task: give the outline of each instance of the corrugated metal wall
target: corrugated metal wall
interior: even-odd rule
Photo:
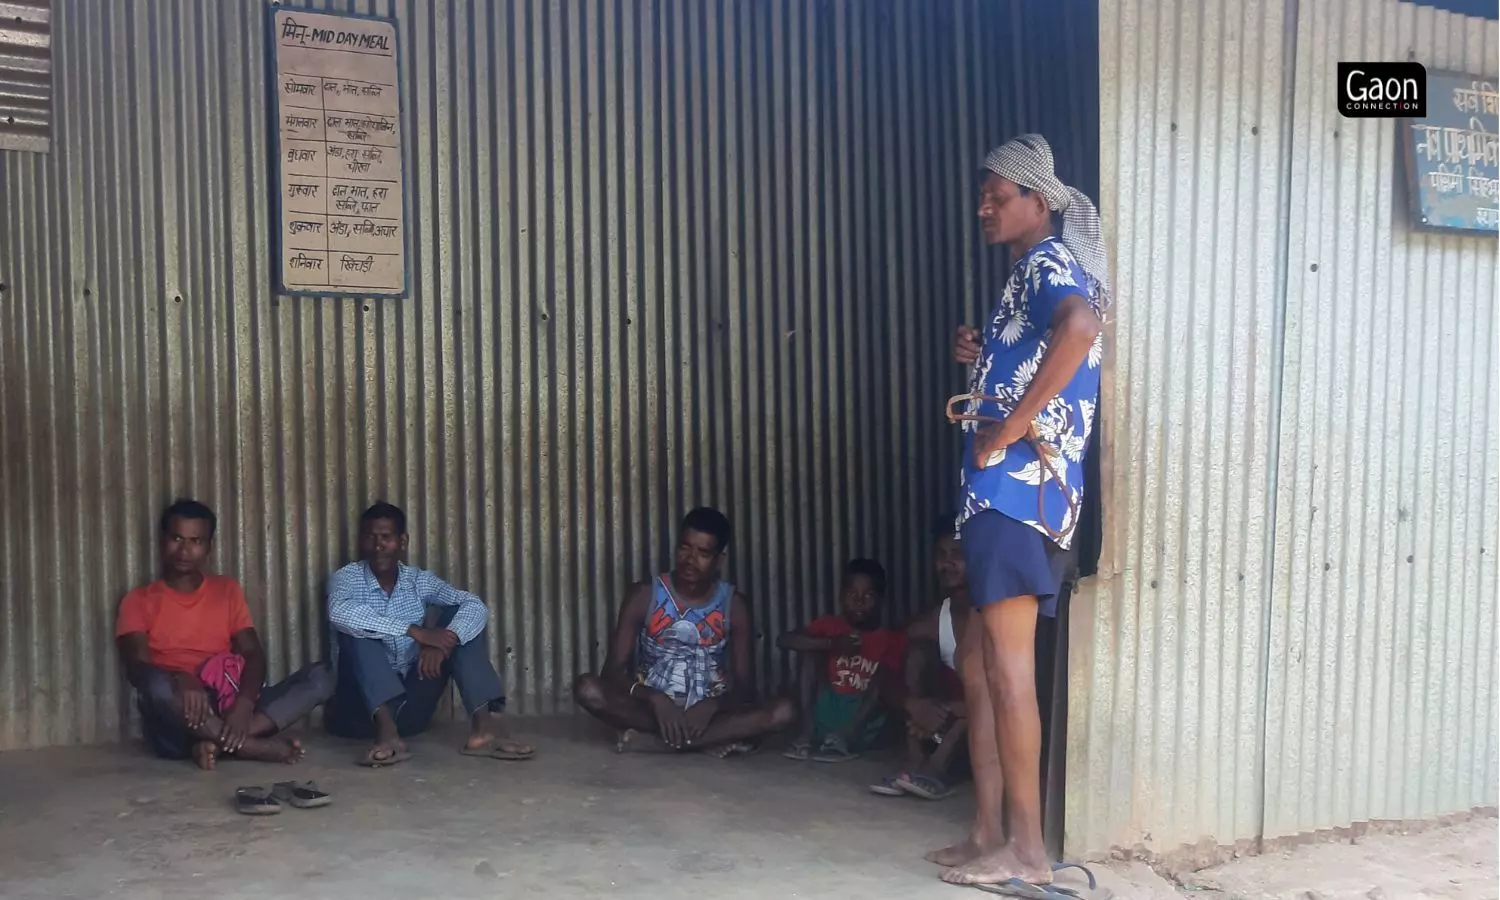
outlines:
[[[1426,817],[1495,803],[1495,449],[1495,241],[1411,233],[1395,168],[1394,123],[1343,121],[1334,109],[1336,60],[1403,58],[1494,74],[1497,25],[1384,0],[1222,3],[1122,0],[1101,6],[1101,193],[1120,283],[1114,369],[1101,406],[1114,424],[1104,457],[1105,546],[1099,579],[1081,590],[1073,616],[1067,846],[1073,852],[1100,853],[1119,848],[1189,861],[1211,859],[1217,849],[1374,819]]]
[[[50,147],[52,113],[51,24],[51,0],[0,0],[0,150],[20,150],[44,152]]]
[[[1500,25],[1391,0],[1350,0],[1342,4],[1304,3],[1298,22],[1283,398],[1280,419],[1267,721],[1266,837],[1278,837],[1370,820],[1423,819],[1500,802],[1496,723],[1497,525],[1500,518],[1500,419],[1497,415],[1496,239],[1418,233],[1407,210],[1407,177],[1397,161],[1396,129],[1390,121],[1341,119],[1336,110],[1335,66],[1341,60],[1413,58],[1430,69],[1500,76]]]
[[[341,2],[317,6],[400,18],[414,296],[405,302],[293,300],[270,295],[264,4],[58,0],[55,13],[56,138],[51,155],[0,154],[0,572],[0,749],[114,738],[129,718],[111,642],[116,599],[154,570],[154,515],[172,495],[199,495],[222,514],[217,566],[243,579],[278,673],[322,654],[322,578],[352,555],[353,517],[377,496],[404,504],[413,517],[413,559],[488,597],[495,615],[489,637],[522,713],[568,709],[571,675],[593,664],[625,586],[663,565],[679,515],[697,502],[725,506],[739,530],[730,565],[757,607],[762,675],[782,668],[771,638],[828,604],[842,557],[869,553],[888,561],[902,609],[925,598],[927,526],[949,498],[955,449],[940,406],[963,379],[947,362],[948,334],[996,281],[1000,260],[980,257],[972,221],[975,164],[988,145],[1025,128],[1052,134],[1064,172],[1090,191],[1097,162],[1094,13],[1090,5],[1005,2],[598,0]]]

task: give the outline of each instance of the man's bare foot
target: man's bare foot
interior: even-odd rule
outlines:
[[[622,753],[636,752],[657,753],[676,752],[664,742],[659,735],[631,729],[627,729],[619,734],[617,742],[617,752]]]
[[[235,755],[239,758],[260,761],[294,764],[302,760],[305,754],[299,739],[274,737],[272,738],[248,738]]]
[[[987,849],[972,837],[954,845],[930,852],[924,856],[925,860],[944,867],[951,867],[963,865],[979,857],[985,853]]]
[[[997,884],[1014,879],[1037,885],[1051,884],[1054,878],[1050,865],[1044,857],[1039,860],[1023,860],[1015,848],[1015,844],[1011,843],[999,849],[982,855],[963,865],[950,869],[941,876],[945,882],[964,885],[987,884]]]
[[[199,741],[192,747],[192,757],[195,764],[202,770],[211,771],[215,769],[218,749],[212,741]]]

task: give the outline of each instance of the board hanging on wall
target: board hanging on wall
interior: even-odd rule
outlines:
[[[1497,117],[1500,99],[1493,81],[1465,73],[1427,72],[1427,117],[1401,120],[1398,127],[1408,182],[1413,220],[1423,229],[1494,234],[1500,231],[1500,139]]]
[[[277,290],[289,295],[382,297],[401,298],[409,293],[401,122],[399,46],[396,20],[272,6],[269,14],[272,79],[272,139],[275,164],[274,253]]]

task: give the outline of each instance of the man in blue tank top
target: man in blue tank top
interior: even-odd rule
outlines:
[[[715,509],[701,508],[690,511],[681,524],[673,571],[634,586],[621,606],[601,674],[584,673],[575,680],[574,695],[579,706],[620,732],[619,749],[672,751],[705,750],[723,755],[748,746],[748,741],[791,725],[796,713],[790,701],[776,700],[759,705],[753,704],[753,630],[745,596],[720,578],[731,532],[727,518]]]

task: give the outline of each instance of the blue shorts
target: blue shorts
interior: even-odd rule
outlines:
[[[1039,601],[1039,615],[1056,618],[1058,597],[1063,579],[1067,556],[1052,541],[1035,529],[994,510],[984,510],[970,517],[961,528],[961,540],[966,564],[970,598],[976,609],[1013,597],[1036,596]]]

